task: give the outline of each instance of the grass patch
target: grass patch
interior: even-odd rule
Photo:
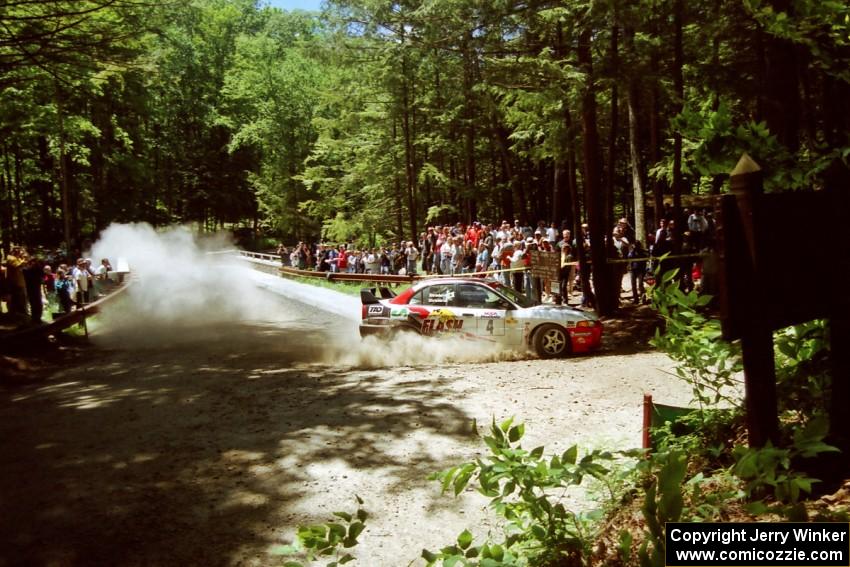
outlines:
[[[361,289],[368,287],[368,282],[335,282],[320,278],[313,278],[285,275],[283,275],[284,278],[304,284],[310,285],[316,287],[331,289],[343,293],[359,297]]]
[[[94,315],[86,317],[86,326],[85,328],[82,323],[66,328],[61,332],[69,337],[80,338],[86,336],[86,327],[89,333],[96,331],[100,326],[100,322],[96,316]]]
[[[376,284],[372,282],[365,281],[361,282],[349,282],[329,281],[323,278],[312,278],[287,275],[282,273],[282,277],[301,283],[318,287],[329,289],[358,297],[361,289],[372,287],[379,285],[385,285],[391,287],[398,285],[400,289],[406,289],[409,284],[390,284],[384,283]]]

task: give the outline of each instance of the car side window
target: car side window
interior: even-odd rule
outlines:
[[[454,284],[435,284],[422,289],[413,296],[415,297],[419,296],[421,304],[437,306],[449,306],[454,304],[455,294]]]
[[[460,284],[458,287],[456,305],[460,307],[486,309],[507,309],[510,307],[507,301],[491,290],[483,286],[468,284]]]

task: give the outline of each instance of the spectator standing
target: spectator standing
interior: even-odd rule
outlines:
[[[688,229],[691,234],[691,243],[694,250],[698,251],[702,249],[706,239],[705,237],[708,231],[709,225],[708,221],[704,215],[702,210],[695,209],[691,215],[689,216],[687,221]]]
[[[451,274],[454,275],[460,273],[464,250],[463,249],[463,238],[460,236],[454,238],[451,248]]]
[[[524,267],[526,268],[524,274],[524,285],[526,292],[528,298],[539,302],[541,298],[541,288],[542,284],[541,279],[537,276],[533,276],[531,271],[532,263],[531,252],[539,250],[538,241],[533,238],[526,238],[526,253],[524,257]],[[541,234],[537,234],[538,239]]]
[[[99,266],[94,271],[94,289],[95,297],[99,297],[103,291],[109,276],[108,275],[111,270],[112,272],[112,266],[107,258],[103,258]]]
[[[5,262],[6,270],[7,291],[9,295],[9,299],[8,308],[10,313],[17,315],[26,315],[26,286],[23,273],[23,270],[27,262],[27,253],[23,248],[17,247],[12,249],[7,257]]]
[[[35,258],[30,258],[22,271],[25,282],[26,293],[30,309],[31,323],[38,324],[42,323],[43,303],[43,299],[41,287],[43,272],[43,265]]]
[[[554,246],[557,242],[558,233],[556,221],[552,221],[549,226],[546,230],[546,237],[549,242]]]
[[[316,271],[321,272],[325,272],[329,271],[330,267],[328,260],[327,252],[323,244],[319,244],[317,248],[316,259]]]
[[[56,277],[55,287],[60,308],[62,313],[70,313],[72,308],[73,302],[72,298],[76,292],[73,283],[73,278],[61,267],[57,270]]]
[[[406,258],[407,264],[406,270],[408,275],[412,275],[416,274],[416,263],[419,256],[419,251],[416,247],[413,241],[409,241],[404,254]]]
[[[492,255],[495,242],[494,236],[490,229],[486,224],[483,228],[481,241],[487,248],[490,255]]]
[[[428,227],[425,233],[422,233],[420,240],[420,247],[422,254],[422,271],[427,274],[430,270],[430,266],[432,265],[432,260],[434,240],[432,240],[433,234],[433,227]]]
[[[71,277],[73,278],[75,286],[76,294],[75,300],[78,306],[86,303],[88,295],[88,274],[85,268],[85,260],[82,258],[78,258],[75,266],[71,272]]]
[[[474,270],[477,272],[483,272],[488,270],[490,265],[490,252],[484,241],[478,245],[478,252],[476,256],[476,261]]]
[[[629,247],[628,258],[632,260],[629,264],[631,283],[631,287],[634,305],[644,302],[645,298],[645,291],[644,280],[647,268],[647,263],[646,259],[648,256],[647,252],[639,240]]]
[[[48,305],[52,305],[56,300],[55,285],[56,279],[49,264],[45,264],[42,274],[41,283],[42,288],[47,301]]]
[[[440,274],[451,274],[452,246],[451,239],[446,238],[440,248]]]
[[[512,284],[511,272],[507,270],[511,268],[513,256],[515,250],[511,242],[505,242],[502,246],[499,260],[502,271],[502,278],[505,286],[511,286]]]
[[[336,264],[337,266],[337,270],[341,273],[349,272],[348,255],[346,248],[346,244],[339,245],[340,246]]]
[[[575,275],[575,266],[571,264],[574,262],[572,251],[568,236],[569,231],[563,230],[564,238],[560,243],[560,261],[559,284],[559,289],[564,303],[568,304],[570,296],[572,292]]]
[[[327,257],[327,261],[329,268],[332,273],[336,273],[338,269],[338,252],[334,246],[328,246],[326,251]]]
[[[386,248],[382,248],[380,254],[379,253],[380,272],[383,275],[387,275],[391,273],[391,265],[390,252]]]
[[[658,243],[662,241],[662,239],[666,240],[667,234],[667,222],[665,218],[660,219],[658,224],[658,228],[655,233],[655,242]]]
[[[469,240],[464,243],[463,256],[461,267],[461,273],[470,273],[474,272],[476,267],[478,254],[472,240]]]
[[[510,258],[510,267],[513,271],[511,272],[512,276],[513,287],[517,292],[522,293],[523,289],[525,261],[526,254],[524,241],[519,241],[516,245],[513,253]]]

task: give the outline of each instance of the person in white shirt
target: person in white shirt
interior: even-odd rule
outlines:
[[[510,266],[513,271],[511,272],[514,289],[519,293],[523,293],[524,273],[522,270],[525,266],[525,254],[526,256],[525,242],[520,241],[515,245],[515,249],[511,258]]]
[[[554,221],[550,223],[550,227],[546,229],[546,237],[549,242],[554,246],[557,244],[558,231],[556,227],[556,223]]]
[[[364,261],[366,272],[371,274],[375,274],[379,273],[379,256],[374,248],[365,255]]]
[[[498,269],[499,264],[501,259],[502,249],[502,237],[496,237],[494,246],[491,255],[491,265],[489,269]]]
[[[463,256],[463,237],[456,237],[452,243],[451,250],[451,271],[452,275],[460,273],[462,256]]]
[[[109,259],[105,258],[101,260],[101,264],[94,270],[94,291],[96,296],[100,296],[104,288],[104,284],[108,278],[108,274],[112,269]]]
[[[701,210],[695,209],[691,215],[688,218],[687,222],[688,228],[691,233],[691,241],[694,245],[695,249],[700,250],[703,246],[704,236],[708,229],[708,222]]]
[[[405,255],[407,259],[407,274],[412,275],[416,273],[416,262],[419,256],[419,252],[415,245],[413,241],[409,241],[407,246],[405,250]]]
[[[85,261],[83,258],[79,258],[76,263],[76,266],[72,269],[71,274],[75,284],[76,294],[76,301],[78,305],[82,305],[88,301],[88,279],[89,273],[85,266]]]

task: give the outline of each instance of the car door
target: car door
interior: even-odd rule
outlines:
[[[420,323],[420,331],[423,335],[432,336],[451,332],[464,331],[465,320],[456,312],[455,305],[456,288],[454,283],[434,283],[424,287],[411,297],[409,304],[409,309],[418,319]]]
[[[456,312],[466,322],[463,329],[484,339],[505,342],[506,326],[506,316],[509,305],[506,300],[485,285],[474,283],[459,283],[455,297]]]

